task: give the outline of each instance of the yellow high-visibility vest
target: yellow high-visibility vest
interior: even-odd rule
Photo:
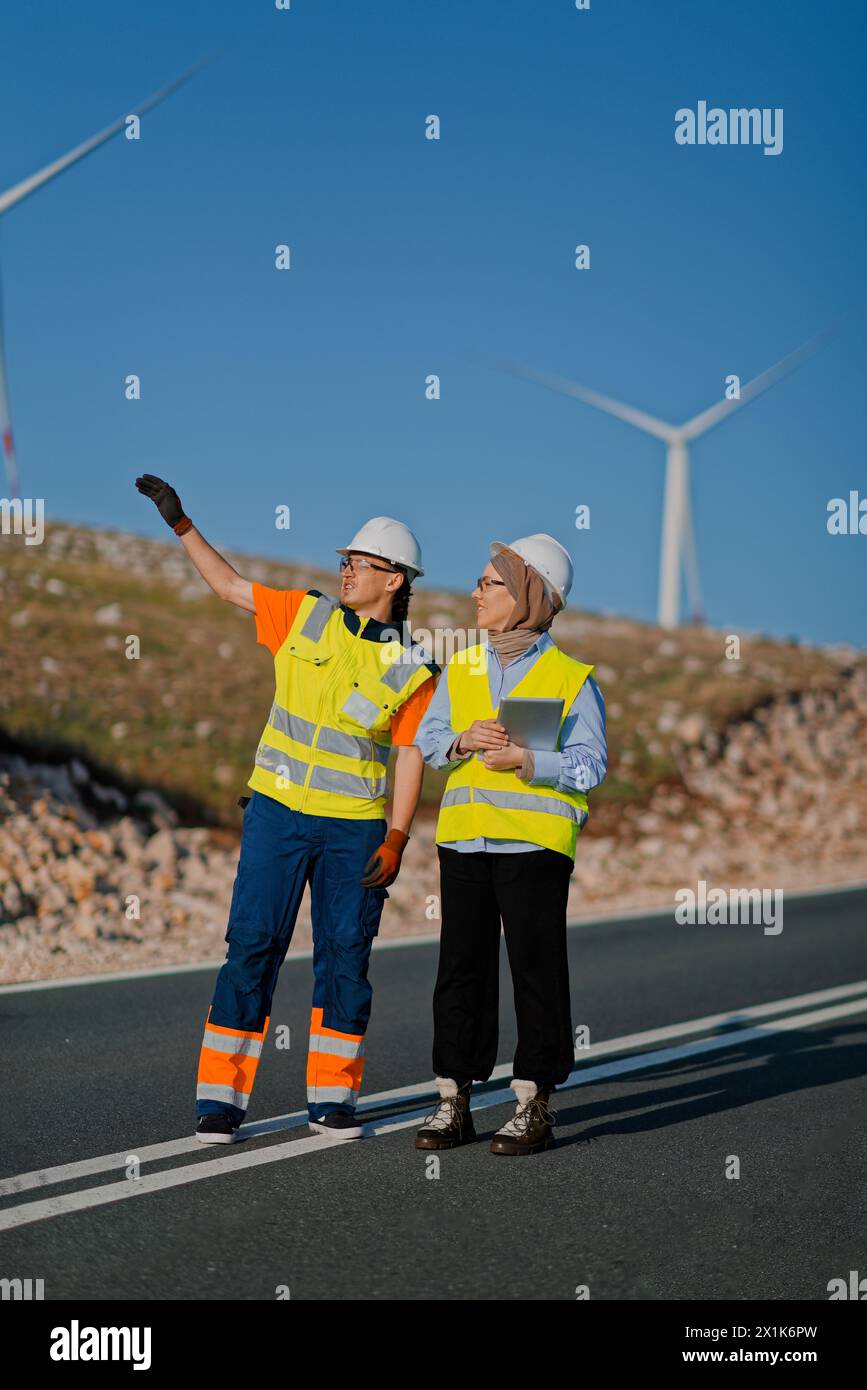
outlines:
[[[482,751],[453,766],[449,774],[436,828],[436,842],[447,843],[484,837],[527,841],[574,857],[577,837],[589,814],[587,796],[582,792],[563,791],[549,786],[534,787],[519,778],[515,770],[498,771],[486,769]],[[454,654],[446,668],[452,727],[461,733],[477,719],[495,719],[487,671],[487,649],[480,644]],[[510,694],[515,697],[563,698],[563,723],[582,685],[595,668],[572,659],[554,645],[542,653]],[[562,736],[562,721],[557,746]]]
[[[393,715],[438,667],[424,662],[421,647],[403,645],[402,641],[378,642],[362,637],[365,621],[355,617],[352,631],[337,600],[312,589],[305,595],[286,638],[275,656],[276,691],[270,715],[260,738],[249,786],[304,814],[357,819],[377,819],[385,816],[386,770],[391,745],[389,724]]]

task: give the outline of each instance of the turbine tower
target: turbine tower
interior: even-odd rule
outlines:
[[[738,399],[724,398],[683,424],[675,426],[628,405],[560,377],[513,364],[500,364],[505,370],[593,406],[661,440],[667,446],[658,593],[658,624],[667,629],[679,624],[681,569],[685,569],[689,599],[693,617],[700,616],[701,605],[689,483],[689,445],[731,413],[755,398],[804,362],[835,329],[834,325],[806,343],[742,387]]]
[[[35,173],[22,180],[0,195],[0,217],[36,191],[105,143],[123,128],[130,116],[141,116],[169,96],[204,66],[204,62],[198,64],[151,96],[139,106],[130,109],[109,126]],[[19,497],[19,482],[11,423],[6,376],[2,307],[2,295],[0,295],[0,434],[5,465],[9,499]]]

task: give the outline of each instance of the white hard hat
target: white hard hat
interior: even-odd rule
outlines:
[[[405,524],[390,517],[380,516],[370,519],[358,530],[347,547],[337,548],[337,554],[348,555],[351,550],[376,555],[407,570],[410,583],[415,577],[423,575],[421,549],[415,536]]]
[[[491,542],[490,551],[492,558],[506,548],[516,553],[541,576],[549,595],[553,591],[561,600],[564,607],[572,585],[574,572],[571,558],[565,548],[555,539],[547,533],[535,533],[529,536],[522,537],[509,544],[501,542]]]

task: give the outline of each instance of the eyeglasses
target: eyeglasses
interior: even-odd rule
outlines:
[[[399,572],[398,571],[373,564],[365,558],[361,557],[350,557],[342,556],[339,562],[339,571],[341,574],[345,571],[350,568],[355,572],[363,571],[368,569],[391,574]]]
[[[476,587],[483,592],[487,592],[490,588],[500,586],[505,586],[505,581],[496,580],[485,576],[477,578]]]

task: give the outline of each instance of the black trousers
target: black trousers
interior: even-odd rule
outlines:
[[[460,1082],[488,1079],[496,1063],[498,1044],[499,939],[502,920],[512,978],[518,1037],[512,1075],[548,1087],[565,1082],[574,1064],[566,936],[567,897],[573,862],[568,856],[549,849],[509,853],[465,853],[438,846],[441,876],[441,935],[438,973],[434,995],[434,1032],[433,1063],[435,1074]]]

